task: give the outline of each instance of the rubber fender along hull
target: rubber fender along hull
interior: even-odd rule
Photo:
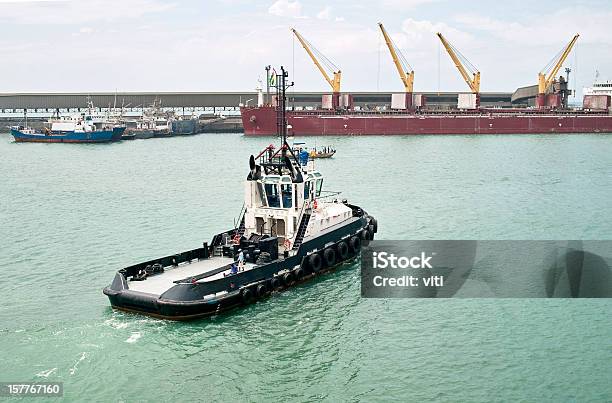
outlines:
[[[345,248],[341,243],[350,244],[359,239],[359,235],[371,225],[373,218],[366,214],[360,217],[354,217],[349,223],[322,233],[303,242],[296,255],[283,259],[278,259],[239,274],[207,283],[177,284],[160,295],[150,294],[129,289],[127,280],[121,271],[116,273],[112,283],[103,290],[113,308],[124,311],[137,313],[170,320],[191,320],[217,314],[238,307],[247,305],[269,295],[271,291],[279,291],[309,280],[315,276],[333,268],[339,264],[350,260],[359,255],[360,250],[350,250],[345,259],[339,258],[338,247]],[[335,255],[333,267],[311,268],[301,264],[315,254],[319,254],[322,263],[324,251],[328,251],[334,247]],[[225,291],[217,297],[214,293]],[[260,292],[265,287],[266,293]],[[298,270],[302,270],[297,277]],[[360,247],[362,242],[357,242]]]

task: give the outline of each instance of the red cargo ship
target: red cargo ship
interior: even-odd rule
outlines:
[[[377,112],[353,111],[339,112],[326,110],[314,111],[287,111],[287,118],[291,134],[296,135],[379,135],[450,134],[470,135],[483,134],[536,134],[559,133],[612,133],[612,117],[609,113],[581,112],[498,111],[489,111],[483,110],[478,113],[465,112],[435,113]],[[275,135],[277,131],[276,125],[277,117],[276,107],[271,106],[241,107],[241,114],[245,135]]]
[[[340,94],[341,71],[319,52],[294,29],[292,31],[332,89],[333,94],[323,96],[320,109],[313,110],[294,110],[285,112],[291,135],[425,135],[448,134],[470,135],[489,134],[603,133],[612,133],[612,115],[610,111],[610,95],[585,95],[584,110],[575,110],[567,108],[569,69],[567,79],[561,77],[556,81],[556,75],[579,37],[578,33],[538,76],[537,95],[535,99],[536,108],[490,109],[480,107],[480,73],[441,33],[437,35],[472,92],[468,94],[459,94],[457,109],[445,111],[427,110],[424,97],[413,93],[414,73],[380,22],[380,28],[406,91],[401,94],[393,94],[391,98],[391,110],[355,110],[351,94]],[[257,107],[240,106],[245,135],[276,135],[279,112],[275,100],[264,104],[261,89]],[[333,70],[333,79],[322,64]],[[320,63],[315,53],[325,62]],[[267,78],[271,79],[267,67]]]

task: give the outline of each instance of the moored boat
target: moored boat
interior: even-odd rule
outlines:
[[[153,112],[147,111],[140,119],[127,122],[128,126],[126,130],[126,134],[134,139],[145,139],[167,137],[171,137],[173,133],[171,132],[172,124],[172,120],[164,117],[158,116],[154,113],[158,110],[154,109]]]
[[[16,142],[49,142],[72,143],[96,143],[116,141],[121,140],[125,127],[120,126],[104,125],[97,126],[88,116],[82,116],[51,120],[48,122],[48,126],[39,131],[23,126],[11,127],[11,132]]]
[[[287,141],[287,126],[284,109],[279,109],[278,130],[282,139],[280,147],[268,146],[256,156],[252,155],[249,161],[249,172],[245,182],[244,205],[233,228],[216,234],[199,248],[126,267],[117,272],[112,283],[103,290],[114,308],[168,319],[185,320],[211,315],[267,297],[273,292],[282,290],[312,278],[360,255],[362,243],[371,240],[377,231],[377,221],[361,208],[338,198],[337,193],[323,191],[323,174],[315,169],[312,161],[297,155]],[[282,68],[277,80],[277,98],[285,105],[286,73]]]

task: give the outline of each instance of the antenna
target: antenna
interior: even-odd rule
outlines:
[[[287,83],[288,72],[281,65],[281,73],[273,76],[276,79],[274,85],[276,89],[276,104],[277,126],[277,132],[281,139],[281,144],[280,148],[276,153],[272,154],[272,148],[266,148],[269,152],[269,161],[267,165],[273,168],[279,175],[283,175],[283,169],[288,171],[294,183],[298,183],[303,182],[303,175],[300,168],[298,159],[292,149],[288,144],[287,137],[288,124],[286,114],[287,101],[286,94],[286,90],[294,85],[294,82]],[[279,155],[278,162],[274,162],[273,158]],[[290,162],[292,157],[294,162]]]
[[[286,89],[294,85],[294,83],[287,84],[288,72],[281,65],[281,74],[277,74],[276,78],[277,102],[277,132],[281,138],[281,147],[288,147],[287,140],[287,130],[286,107]]]

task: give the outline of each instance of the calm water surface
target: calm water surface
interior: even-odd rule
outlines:
[[[249,156],[276,139],[254,139],[232,134],[144,140],[103,145],[17,144],[6,134],[0,134],[0,281],[3,299],[0,308],[0,381],[64,381],[65,397],[74,401],[263,400],[434,401],[612,401],[612,302],[608,300],[361,300],[357,264],[349,264],[332,274],[230,314],[188,323],[174,323],[113,311],[101,291],[121,266],[200,246],[215,233],[231,227],[240,210]],[[339,152],[334,159],[316,163],[326,176],[326,189],[344,191],[344,195],[379,218],[379,239],[612,239],[612,137],[592,135],[568,136],[480,136],[348,137],[309,139],[309,145],[333,144]]]

